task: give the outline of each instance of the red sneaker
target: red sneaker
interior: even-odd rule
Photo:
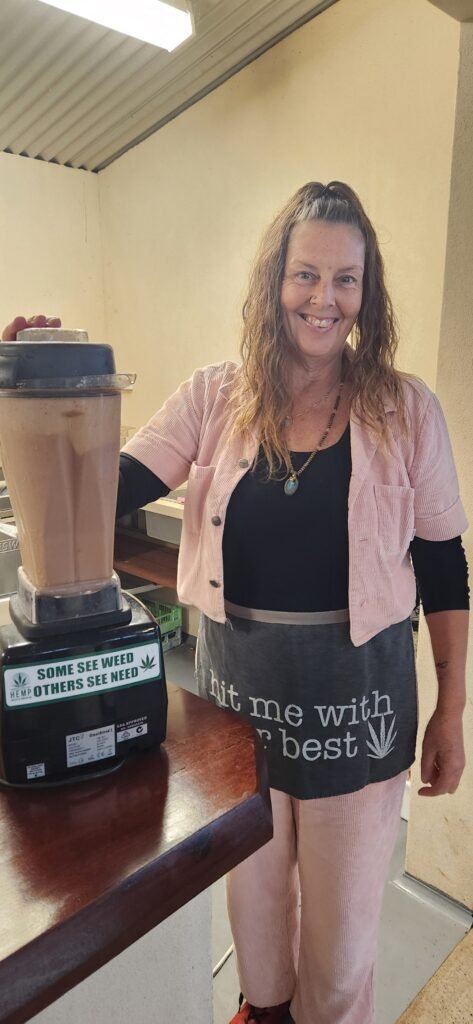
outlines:
[[[290,1001],[270,1007],[261,1008],[248,1003],[247,1001],[243,1002],[243,996],[240,996],[238,1013],[231,1019],[230,1024],[287,1024],[291,1020],[289,1012]]]

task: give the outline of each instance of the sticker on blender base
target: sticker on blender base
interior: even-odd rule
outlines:
[[[12,709],[87,696],[155,680],[161,673],[159,643],[153,642],[116,650],[82,653],[79,657],[20,665],[4,670],[5,705]]]
[[[67,767],[74,767],[101,760],[115,755],[115,725],[111,725],[93,730],[78,733],[66,736],[66,751]]]
[[[116,735],[117,743],[148,734],[148,728],[146,716],[126,722],[117,724],[117,730]]]
[[[36,778],[44,777],[46,773],[45,772],[45,763],[39,763],[32,765],[26,765],[26,774],[28,780]]]

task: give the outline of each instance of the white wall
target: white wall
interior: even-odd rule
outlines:
[[[0,323],[2,327],[17,314],[32,315],[40,312],[61,315],[66,326],[88,328],[92,339],[103,340],[105,332],[101,243],[98,200],[98,180],[96,175],[0,152]]]

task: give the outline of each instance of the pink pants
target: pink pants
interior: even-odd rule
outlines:
[[[275,790],[271,791],[275,838],[231,872],[227,881],[228,906],[242,993],[249,1002],[260,1007],[276,1005],[291,999],[291,1012],[296,1024],[374,1024],[373,975],[383,891],[400,822],[400,812],[407,771],[387,781],[373,784],[348,795],[301,801]]]

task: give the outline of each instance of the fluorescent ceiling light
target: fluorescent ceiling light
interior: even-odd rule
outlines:
[[[39,0],[42,2],[124,34],[170,51],[174,49],[192,34],[192,23],[190,14],[175,8],[159,0]]]

